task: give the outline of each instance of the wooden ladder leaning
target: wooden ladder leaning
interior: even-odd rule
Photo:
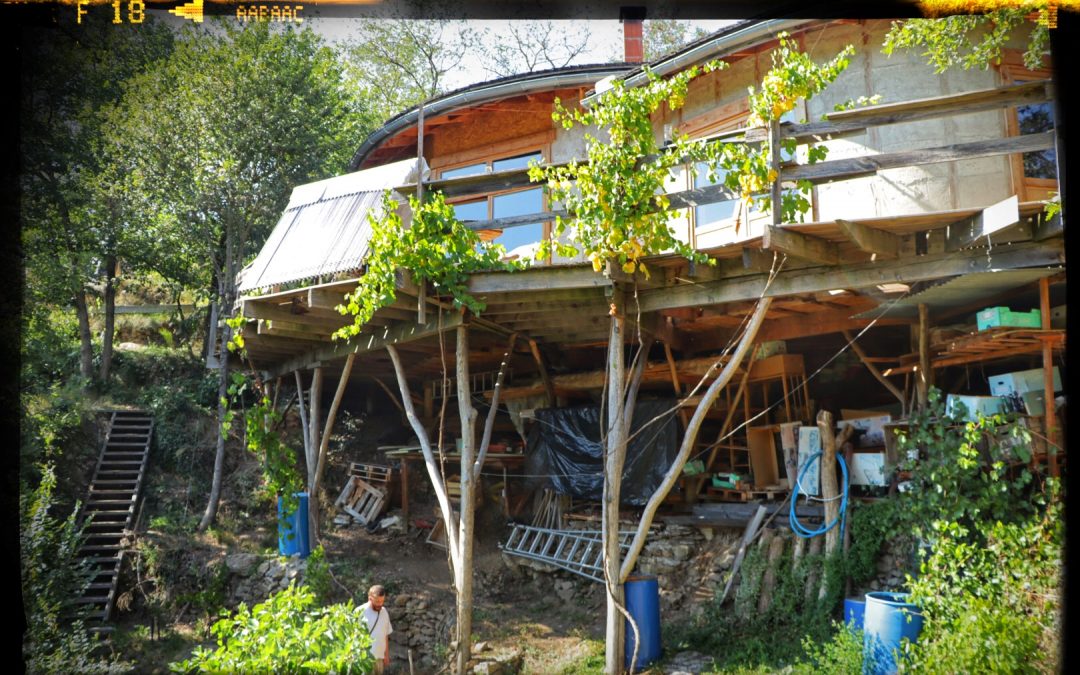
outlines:
[[[109,622],[115,603],[121,566],[127,540],[135,525],[136,509],[144,479],[153,427],[153,420],[148,413],[138,410],[116,410],[110,412],[110,423],[81,514],[86,538],[78,553],[79,559],[86,560],[92,574],[91,582],[82,597],[74,600],[76,604],[89,607],[88,621],[93,624]]]

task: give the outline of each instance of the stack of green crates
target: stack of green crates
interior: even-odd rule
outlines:
[[[1034,328],[1038,329],[1042,327],[1041,315],[1038,309],[1027,312],[1015,312],[1006,307],[990,307],[980,311],[976,314],[978,331],[982,331],[993,327],[1013,327]]]

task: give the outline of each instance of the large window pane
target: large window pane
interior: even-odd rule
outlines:
[[[1017,107],[1017,113],[1021,135],[1040,133],[1054,129],[1053,111],[1050,103],[1042,103],[1034,105],[1023,106]],[[1043,151],[1023,153],[1024,176],[1032,178],[1056,179],[1056,154],[1054,149],[1048,149]]]
[[[499,218],[538,213],[542,211],[542,188],[533,188],[497,196],[493,200],[493,218]],[[508,252],[519,246],[539,242],[543,236],[543,223],[533,223],[526,225],[508,228],[495,241],[503,245]]]
[[[487,200],[483,199],[478,201],[454,204],[453,206],[456,217],[463,222],[482,220],[488,220],[488,215]]]
[[[694,208],[695,229],[700,229],[734,217],[738,203],[737,198],[698,206]],[[727,172],[721,169],[717,169],[717,181],[709,181],[708,170],[706,163],[698,163],[695,168],[694,181],[694,189],[722,183],[725,178]]]
[[[539,152],[535,152],[493,161],[493,171],[501,171],[515,169],[527,168],[529,164],[532,160],[542,160],[542,154]]]
[[[441,178],[452,178],[479,174],[486,173],[487,164],[483,162],[476,164],[470,165],[448,170],[444,170],[441,174]]]

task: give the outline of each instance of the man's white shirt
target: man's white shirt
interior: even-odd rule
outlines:
[[[388,636],[393,632],[389,615],[385,607],[376,612],[368,601],[358,608],[362,613],[366,624],[371,634],[371,652],[377,661],[382,661],[386,653]]]

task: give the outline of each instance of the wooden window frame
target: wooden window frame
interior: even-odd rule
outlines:
[[[1021,202],[1036,201],[1045,201],[1054,193],[1059,191],[1059,180],[1029,177],[1024,174],[1023,158],[1022,154],[1008,155],[1013,191]],[[998,68],[1002,84],[1006,85],[1035,80],[1050,79],[1052,74],[1050,61],[1044,57],[1042,67],[1031,71],[1024,65],[1023,52],[1017,49],[1004,49],[1002,55],[1002,61]],[[1020,136],[1019,120],[1016,107],[1010,107],[1004,110],[1007,136]]]
[[[542,132],[515,139],[470,150],[463,151],[438,159],[432,159],[433,170],[436,174],[436,180],[440,179],[445,172],[466,166],[484,163],[487,173],[492,173],[493,162],[538,152],[542,163],[550,161],[552,132]],[[476,202],[487,200],[487,219],[493,219],[494,199],[500,196],[542,187],[541,183],[533,187],[514,188],[447,199],[447,204],[454,205]],[[551,238],[551,221],[543,221],[542,226],[542,239]],[[547,210],[547,195],[541,191],[541,210]],[[551,264],[549,259],[545,264]]]

